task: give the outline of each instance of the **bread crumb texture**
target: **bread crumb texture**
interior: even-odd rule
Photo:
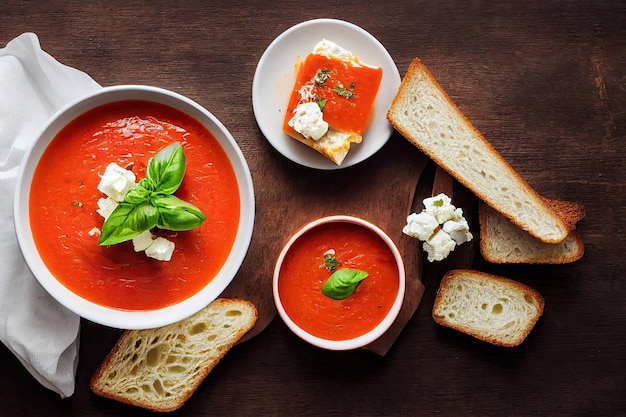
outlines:
[[[440,324],[460,331],[485,341],[502,346],[516,346],[523,342],[543,312],[544,300],[537,291],[520,283],[502,277],[469,270],[455,270],[447,273],[440,285],[433,310],[433,318]]]
[[[247,301],[230,299],[218,299],[203,310],[191,317],[175,324],[153,329],[126,331],[122,336],[93,377],[91,383],[92,390],[97,394],[123,402],[156,411],[171,411],[182,406],[218,362],[243,335],[253,327],[257,317],[256,307]]]

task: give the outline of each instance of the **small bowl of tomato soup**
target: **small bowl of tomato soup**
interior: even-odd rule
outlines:
[[[315,346],[330,350],[349,350],[364,347],[382,336],[395,321],[404,299],[405,289],[405,272],[403,260],[395,244],[389,236],[376,226],[362,219],[350,216],[336,215],[315,220],[301,227],[288,241],[279,255],[273,275],[273,294],[278,313],[289,328],[302,339]]]
[[[213,114],[191,99],[167,90],[149,86],[129,85],[106,87],[70,103],[51,118],[27,153],[18,175],[14,208],[14,218],[17,238],[28,267],[44,289],[68,309],[93,322],[120,329],[138,329],[158,327],[179,321],[199,311],[219,296],[235,277],[249,248],[254,224],[255,204],[252,180],[244,155],[227,129]]]

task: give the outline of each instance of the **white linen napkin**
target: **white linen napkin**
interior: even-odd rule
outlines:
[[[25,153],[32,144],[41,128],[54,113],[66,104],[84,94],[101,87],[85,73],[61,64],[48,54],[41,50],[37,36],[32,33],[25,33],[10,41],[5,48],[0,49],[0,197],[0,313],[0,339],[42,385],[58,393],[64,398],[73,395],[78,357],[80,318],[62,306],[40,286],[28,268],[19,249],[13,223],[13,197],[19,166]]]

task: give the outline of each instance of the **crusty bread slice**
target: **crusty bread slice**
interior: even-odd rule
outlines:
[[[254,326],[258,315],[256,308],[252,303],[242,300],[220,298],[193,316],[177,323],[154,329],[125,331],[91,379],[90,386],[94,393],[108,398],[154,411],[164,412],[179,409],[195,391],[213,368],[240,338]]]
[[[580,234],[575,229],[562,241],[558,243],[545,243],[523,231],[501,214],[482,202],[479,206],[480,234],[480,250],[484,259],[492,263],[502,264],[517,263],[540,264],[561,264],[573,262],[581,258],[584,253],[584,243]],[[568,207],[576,207],[573,203]]]
[[[452,328],[495,345],[512,347],[521,344],[530,332],[543,312],[544,306],[544,299],[536,290],[513,280],[473,270],[458,269],[448,271],[442,280],[435,299],[432,315],[435,321],[441,325]]]
[[[440,86],[422,62],[417,58],[411,63],[388,112],[387,117],[390,123],[406,138],[485,202],[509,218],[521,228],[543,241],[557,243],[566,238],[573,226],[558,215],[503,158],[463,114]]]

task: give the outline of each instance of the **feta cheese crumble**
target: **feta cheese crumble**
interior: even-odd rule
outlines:
[[[327,122],[323,120],[323,114],[319,106],[316,102],[306,102],[298,105],[294,110],[294,116],[288,121],[288,125],[306,138],[312,139],[316,141],[323,137],[327,133],[329,126]]]
[[[118,205],[118,202],[109,197],[106,198],[100,198],[97,203],[98,207],[97,212],[99,214],[106,220]]]
[[[106,168],[104,173],[98,186],[98,190],[102,192],[112,199],[117,202],[123,201],[125,196],[132,186],[134,186],[136,178],[133,172],[117,165],[116,163],[110,163]]]
[[[166,239],[161,237],[157,237],[145,251],[147,256],[158,260],[165,261],[170,261],[175,247],[174,243]]]
[[[451,199],[443,193],[434,197],[430,197],[423,200],[424,208],[423,212],[410,214],[407,218],[407,222],[402,232],[423,242],[423,248],[427,253],[429,262],[444,260],[458,245],[470,241],[473,237],[469,230],[469,226],[461,208],[457,208],[451,204]]]

